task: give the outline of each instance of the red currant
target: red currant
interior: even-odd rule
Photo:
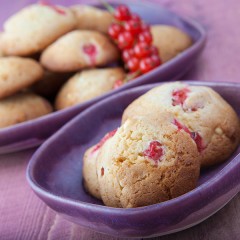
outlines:
[[[175,89],[172,93],[172,105],[174,106],[179,105],[183,105],[188,96],[188,93],[191,91],[187,88],[182,88],[184,89]]]
[[[188,129],[190,128],[188,128],[177,120],[178,119],[174,119],[173,122],[173,123],[178,129],[180,132],[182,130],[189,134],[191,134],[191,131]]]
[[[123,80],[119,79],[120,80],[116,80],[114,84],[113,89],[116,89],[120,87],[124,84]]]
[[[141,32],[138,36],[138,41],[140,42],[144,42],[148,44],[151,44],[152,42],[152,36],[150,32],[148,31],[143,31],[145,32]]]
[[[198,132],[191,132],[191,136],[192,138],[195,142],[197,146],[199,152],[202,152],[206,147],[203,142],[203,140],[201,136]]]
[[[113,130],[105,135],[98,143],[98,145],[97,143],[93,149],[92,148],[92,153],[93,153],[101,148],[106,141],[110,138],[114,136],[117,130],[116,128],[115,130]]]
[[[164,151],[161,143],[155,140],[155,141],[150,142],[150,143],[148,147],[143,153],[143,155],[155,161],[156,165],[157,164],[159,160],[160,162],[163,155],[164,155]]]
[[[120,21],[126,21],[130,19],[131,17],[130,11],[129,10],[127,6],[123,5],[119,5],[115,10],[114,14],[114,18]]]
[[[139,59],[135,57],[134,57],[130,59],[129,59],[127,63],[127,66],[130,71],[133,72],[137,71],[139,68]]]
[[[67,13],[62,9],[61,9],[57,6],[53,5],[47,1],[46,0],[42,0],[38,3],[44,6],[47,6],[51,8],[59,14],[64,15]]]
[[[121,25],[114,23],[112,23],[108,30],[108,32],[112,39],[113,38],[115,40],[117,39],[119,34],[122,32],[123,32],[123,27]]]
[[[154,55],[159,56],[159,52],[157,47],[153,46],[151,46],[151,55]]]
[[[160,58],[154,55],[153,56],[145,58],[140,61],[139,67],[142,73],[146,73],[150,71],[160,65],[161,63]]]
[[[140,16],[134,13],[131,15],[131,20],[135,20],[136,21],[141,22],[141,20]]]
[[[130,33],[135,35],[141,32],[141,23],[138,21],[134,20],[130,20],[126,22],[125,21],[124,27],[126,31],[130,32]]]
[[[141,43],[136,44],[134,48],[134,50],[136,57],[140,58],[141,59],[147,57],[151,55],[151,45],[148,44],[144,42],[139,42]]]
[[[142,31],[150,31],[150,26],[144,22],[143,23],[142,21],[141,26]]]
[[[126,62],[131,58],[135,56],[134,50],[132,49],[127,49],[123,51],[122,56],[123,60]]]
[[[128,49],[132,47],[134,43],[134,38],[132,34],[128,32],[123,32],[119,34],[118,39],[118,45],[120,49]]]
[[[161,64],[161,58],[160,60],[159,56],[155,55],[153,55],[150,57],[152,61],[155,65],[156,66],[162,65]]]

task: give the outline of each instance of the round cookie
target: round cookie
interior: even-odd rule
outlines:
[[[98,181],[97,172],[97,158],[100,151],[100,150],[105,142],[113,136],[116,132],[116,130],[113,130],[105,135],[97,144],[87,150],[84,155],[83,160],[83,172],[84,186],[87,191],[93,196],[101,200],[101,196],[100,194]]]
[[[62,88],[57,96],[55,104],[56,109],[59,110],[81,103],[104,94],[113,89],[115,84],[117,80],[123,80],[125,77],[125,71],[121,68],[107,68],[103,69],[99,69],[85,70],[79,73],[78,73],[68,80]]]
[[[107,34],[109,26],[110,26],[114,19],[112,15],[112,14],[105,10],[99,9],[95,7],[84,5],[76,5],[71,7],[71,9],[74,13],[77,20],[77,28],[83,30],[93,30],[101,32]]]
[[[158,48],[160,57],[163,63],[167,62],[168,61],[176,56],[192,45],[192,41],[190,37],[185,33],[181,30],[177,28],[172,26],[162,25],[155,25],[151,26],[151,31],[153,38],[153,45],[154,45]]]
[[[101,201],[101,196],[100,194],[98,181],[97,174],[96,166],[97,158],[99,151],[94,151],[95,146],[93,146],[86,151],[83,158],[83,172],[84,186],[87,192],[89,193],[96,198],[100,199]]]
[[[171,114],[165,113],[155,121],[150,121],[146,118],[138,119],[129,119],[119,128],[114,136],[105,143],[100,151],[97,161],[97,173],[102,200],[107,206],[128,208],[145,206],[166,201],[179,196],[195,188],[199,177],[200,163],[197,158],[198,154],[196,146],[189,135],[182,131],[178,131],[177,127],[170,123],[175,119]]]
[[[81,30],[77,30],[67,34],[60,38],[54,43],[47,48],[41,55],[41,62],[43,66],[52,71],[59,72],[63,72],[76,71],[85,68],[97,66],[102,66],[115,61],[119,59],[119,53],[117,48],[104,34],[94,31]]]
[[[1,58],[0,59],[0,99],[11,95],[31,85],[39,80],[40,80],[43,75],[43,70],[39,63],[36,61],[32,59],[16,57],[3,57]]]
[[[71,10],[61,6],[56,6],[44,3],[30,5],[24,8],[14,15],[9,18],[5,23],[3,27],[4,31],[1,42],[3,46],[4,54],[9,55],[24,56],[28,56],[41,51],[61,36],[66,33],[76,28],[76,20],[74,15]]]
[[[0,57],[3,57],[4,56],[1,42],[1,37],[3,33],[1,31],[0,33]]]
[[[56,95],[65,82],[68,80],[71,75],[72,74],[57,73],[51,72],[46,70],[45,72],[44,70],[44,74],[40,81],[36,82],[31,88],[34,92],[42,96],[53,99]]]
[[[240,138],[240,133],[239,120],[237,115],[233,109],[220,95],[210,88],[197,86],[188,86],[188,85],[176,82],[162,85],[151,90],[136,100],[125,109],[122,120],[124,122],[128,119],[144,116],[157,118],[162,111],[172,112],[177,120],[174,123],[180,130],[188,132],[192,137],[198,147],[202,167],[210,166],[221,162],[227,159],[238,146]]]
[[[48,101],[39,96],[36,95],[32,93],[20,93],[13,96],[0,100],[0,117],[1,115],[0,124],[0,128],[2,128],[10,126],[30,120],[37,118],[50,113],[52,112],[52,108]]]

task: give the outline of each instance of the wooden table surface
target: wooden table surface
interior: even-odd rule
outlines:
[[[57,215],[40,200],[34,195],[27,183],[25,177],[26,166],[34,150],[29,150],[23,152],[0,156],[0,239],[5,240],[52,239],[66,240],[71,239],[87,239],[108,240],[119,239],[90,231],[67,221]],[[183,16],[190,16],[202,23],[208,32],[208,40],[207,45],[202,55],[197,63],[189,73],[183,79],[189,79],[211,81],[221,81],[240,82],[239,76],[240,68],[240,57],[239,53],[240,47],[240,29],[239,25],[240,21],[240,0],[177,0],[154,0]],[[200,224],[184,231],[154,239],[169,240],[198,240],[202,239],[206,240],[211,239],[223,240],[240,239],[240,195],[238,194],[235,198],[216,214]],[[4,1],[0,0],[1,6],[1,11],[4,11]]]

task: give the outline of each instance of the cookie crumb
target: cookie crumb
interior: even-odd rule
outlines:
[[[219,135],[222,135],[223,134],[223,130],[220,128],[218,126],[215,130],[215,133]]]

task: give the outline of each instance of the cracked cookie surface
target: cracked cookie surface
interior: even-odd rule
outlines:
[[[185,127],[185,131],[188,131],[192,136],[198,146],[201,164],[204,167],[210,166],[221,162],[227,159],[237,147],[239,143],[240,134],[239,125],[239,120],[237,115],[233,109],[220,95],[210,88],[197,86],[188,86],[188,85],[176,82],[176,83],[165,84],[151,90],[137,99],[125,109],[122,120],[124,122],[129,118],[141,118],[141,116],[146,116],[149,118],[157,119],[161,111],[167,111],[173,113],[177,122]]]
[[[117,131],[115,135],[104,144],[99,153],[97,161],[97,173],[101,196],[103,201],[107,206],[128,208],[144,206],[165,201],[181,195],[195,188],[199,175],[200,164],[198,160],[198,150],[191,137],[186,132],[180,131],[171,123],[174,117],[172,114],[165,114],[156,121],[152,121],[146,118],[138,119],[128,119]]]

